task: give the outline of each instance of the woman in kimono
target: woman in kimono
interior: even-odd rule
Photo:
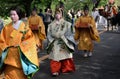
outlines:
[[[38,10],[34,9],[33,8],[31,16],[28,18],[28,22],[31,29],[35,37],[35,39],[37,44],[38,50],[39,48],[42,49],[43,47],[42,41],[43,43],[43,41],[46,37],[45,31],[45,27],[43,23],[42,19],[38,14],[37,16],[37,11]]]
[[[5,26],[2,31],[0,35],[0,70],[2,70],[5,76],[5,79],[26,79],[30,78],[33,74],[34,73],[38,70],[38,66],[39,66],[36,48],[36,44],[34,36],[28,26],[24,26],[26,25],[20,20],[21,18],[21,11],[20,9],[15,7],[16,8],[11,8],[10,15],[10,16],[12,20],[12,22]],[[4,66],[4,70],[3,68]]]
[[[96,30],[96,26],[94,18],[91,16],[89,16],[89,10],[88,6],[85,6],[84,9],[84,15],[79,18],[78,19],[75,24],[75,34],[74,39],[79,42],[78,46],[78,50],[80,50],[84,51],[84,57],[92,56],[93,48],[93,40],[96,41],[100,41],[100,40],[97,29]]]
[[[48,33],[47,33],[48,35],[47,36],[49,43],[47,50],[49,54],[50,64],[51,72],[53,76],[55,76],[59,75],[60,72],[65,73],[76,71],[75,70],[73,59],[72,52],[74,52],[74,46],[72,45],[74,45],[73,41],[74,43],[73,38],[74,40],[73,36],[70,35],[72,35],[71,28],[71,23],[70,23],[66,21],[62,18],[62,11],[58,9],[56,9],[55,14],[55,20],[51,23],[49,24],[48,29]]]

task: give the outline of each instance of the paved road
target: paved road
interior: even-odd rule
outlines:
[[[101,38],[101,42],[99,43],[95,43],[95,47],[93,56],[90,58],[83,58],[81,53],[82,52],[78,51],[75,53],[74,54],[74,59],[76,70],[74,73],[66,74],[61,74],[57,77],[52,77],[50,73],[49,61],[48,59],[44,60],[40,63],[40,70],[36,73],[32,79],[120,79],[120,33],[118,32],[105,32],[100,35]],[[45,53],[41,53],[39,54],[40,56],[45,55]]]

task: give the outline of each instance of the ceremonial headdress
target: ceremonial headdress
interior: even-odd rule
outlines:
[[[83,10],[89,10],[89,8],[86,4],[83,8]]]

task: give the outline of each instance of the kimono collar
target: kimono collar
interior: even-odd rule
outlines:
[[[89,17],[91,15],[87,14],[89,15],[83,15],[83,17]]]
[[[17,31],[18,30],[21,22],[19,19],[19,22],[18,20],[16,24],[13,23],[13,29],[14,27]]]
[[[37,15],[36,13],[35,15],[31,15],[31,17],[36,17]]]

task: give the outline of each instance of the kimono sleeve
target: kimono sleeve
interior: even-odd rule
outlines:
[[[90,20],[91,24],[90,22],[91,25],[90,29],[92,32],[92,34],[90,35],[92,35],[96,38],[95,41],[99,42],[100,40],[100,39],[97,28],[96,27],[95,21],[91,16],[91,22]]]
[[[0,39],[0,53],[6,49],[7,48],[6,39],[6,28],[3,28],[2,32],[1,30]]]
[[[36,48],[36,45],[35,38],[31,30],[29,29],[27,29],[25,36],[24,34],[24,38],[21,43],[20,45],[22,49],[23,48],[24,51],[26,51],[32,46],[32,47]],[[26,49],[27,50],[25,50],[25,49]]]
[[[75,40],[79,40],[80,36],[79,32],[79,28],[75,28],[75,33],[74,38]]]
[[[26,35],[25,33],[24,41],[23,39],[20,45],[20,48],[24,55],[33,63],[38,66],[38,61],[37,52],[36,48],[37,50],[36,45],[35,38],[31,30],[29,29],[28,28]]]
[[[46,38],[45,27],[42,19],[41,18],[40,16],[39,18],[39,29],[40,27],[39,32],[39,36],[41,40],[44,40]]]
[[[50,23],[48,26],[47,34],[47,38],[49,42],[49,43],[53,42],[54,38],[52,35],[52,25]]]
[[[79,28],[81,21],[81,16],[80,19],[79,17],[75,23],[75,27],[78,28]]]

